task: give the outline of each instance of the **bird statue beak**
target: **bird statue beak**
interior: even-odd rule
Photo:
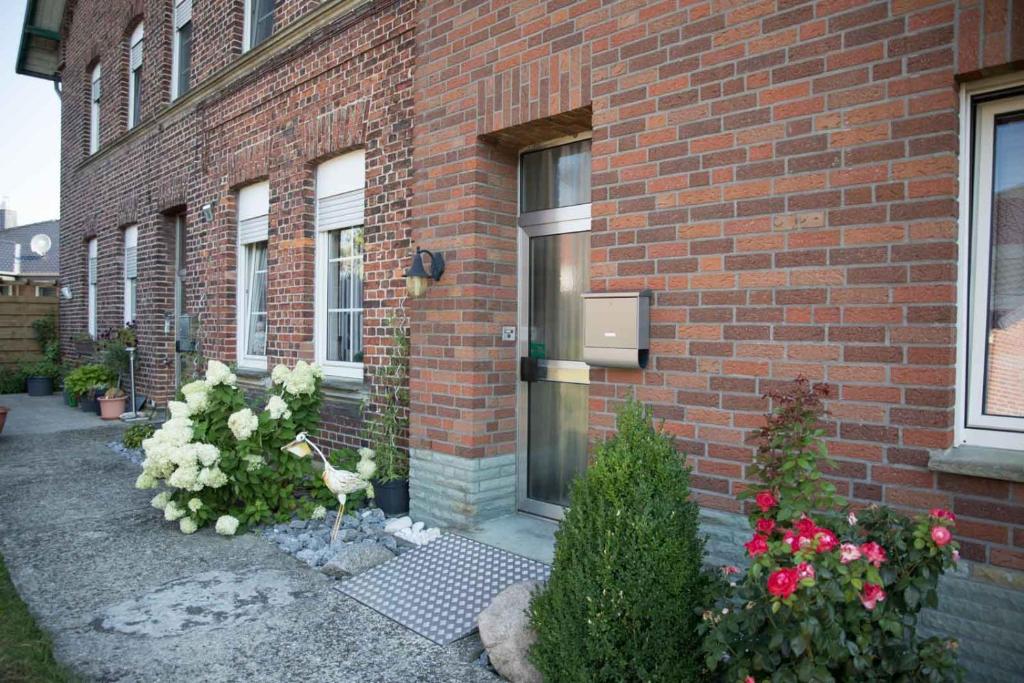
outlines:
[[[305,438],[305,433],[300,433],[296,438],[296,439],[281,448],[282,451],[289,453],[297,457],[306,457],[311,455],[312,451],[308,443]]]

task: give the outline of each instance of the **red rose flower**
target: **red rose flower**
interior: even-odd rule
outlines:
[[[951,533],[948,528],[939,525],[932,527],[930,534],[933,541],[939,546],[945,546],[951,541],[952,537]]]
[[[751,557],[755,557],[768,551],[768,545],[765,537],[757,534],[755,534],[750,541],[749,541],[743,545],[748,551]]]
[[[749,675],[745,677],[744,682],[745,683],[756,683],[755,678]]]
[[[862,555],[866,558],[868,562],[872,564],[877,568],[887,560],[887,555],[884,549],[878,544],[874,542],[868,542],[861,545],[859,549]]]
[[[755,527],[758,533],[765,535],[771,534],[776,525],[775,520],[764,518],[762,518],[757,520]]]
[[[835,534],[829,530],[825,529],[818,529],[816,535],[817,541],[816,552],[821,553],[830,552],[839,546],[839,541]]]
[[[877,602],[885,601],[886,595],[884,589],[880,586],[875,584],[866,583],[860,596],[860,600],[865,608],[869,611],[875,609]]]
[[[939,519],[944,519],[955,522],[956,518],[955,514],[947,510],[940,508],[932,508],[929,513],[930,516]]]
[[[815,579],[815,571],[813,566],[806,562],[801,562],[796,568],[799,579]]]
[[[766,512],[777,505],[777,500],[771,492],[772,491],[764,490],[755,495],[755,503],[758,505],[762,512]]]
[[[793,568],[781,568],[772,573],[768,578],[767,583],[767,589],[771,594],[784,599],[788,597],[794,593],[798,586],[799,580],[797,569]]]
[[[803,536],[812,537],[818,529],[814,521],[807,516],[803,516],[796,522],[795,527],[798,533]]]

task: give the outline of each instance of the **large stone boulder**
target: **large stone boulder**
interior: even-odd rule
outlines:
[[[491,664],[498,673],[513,683],[542,683],[542,676],[528,659],[529,650],[537,637],[530,625],[528,610],[532,594],[541,586],[541,582],[530,580],[512,584],[499,593],[478,616],[479,637],[487,651]]]
[[[321,568],[322,572],[335,578],[344,578],[360,574],[395,557],[395,554],[382,545],[374,543],[352,543],[344,546]]]

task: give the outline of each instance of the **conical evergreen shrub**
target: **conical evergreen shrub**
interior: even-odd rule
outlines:
[[[702,571],[704,540],[698,534],[698,507],[689,497],[689,473],[669,436],[653,427],[650,413],[640,404],[630,401],[618,415],[617,434],[598,447],[594,464],[573,484],[570,507],[556,536],[555,558],[549,583],[532,601],[531,618],[538,637],[530,657],[548,682],[692,681],[700,675],[699,609],[705,602],[710,580]]]

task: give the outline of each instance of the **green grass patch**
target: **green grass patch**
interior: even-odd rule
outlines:
[[[53,659],[51,638],[38,627],[13,585],[2,557],[0,557],[0,681],[12,683],[72,682],[81,680]]]

